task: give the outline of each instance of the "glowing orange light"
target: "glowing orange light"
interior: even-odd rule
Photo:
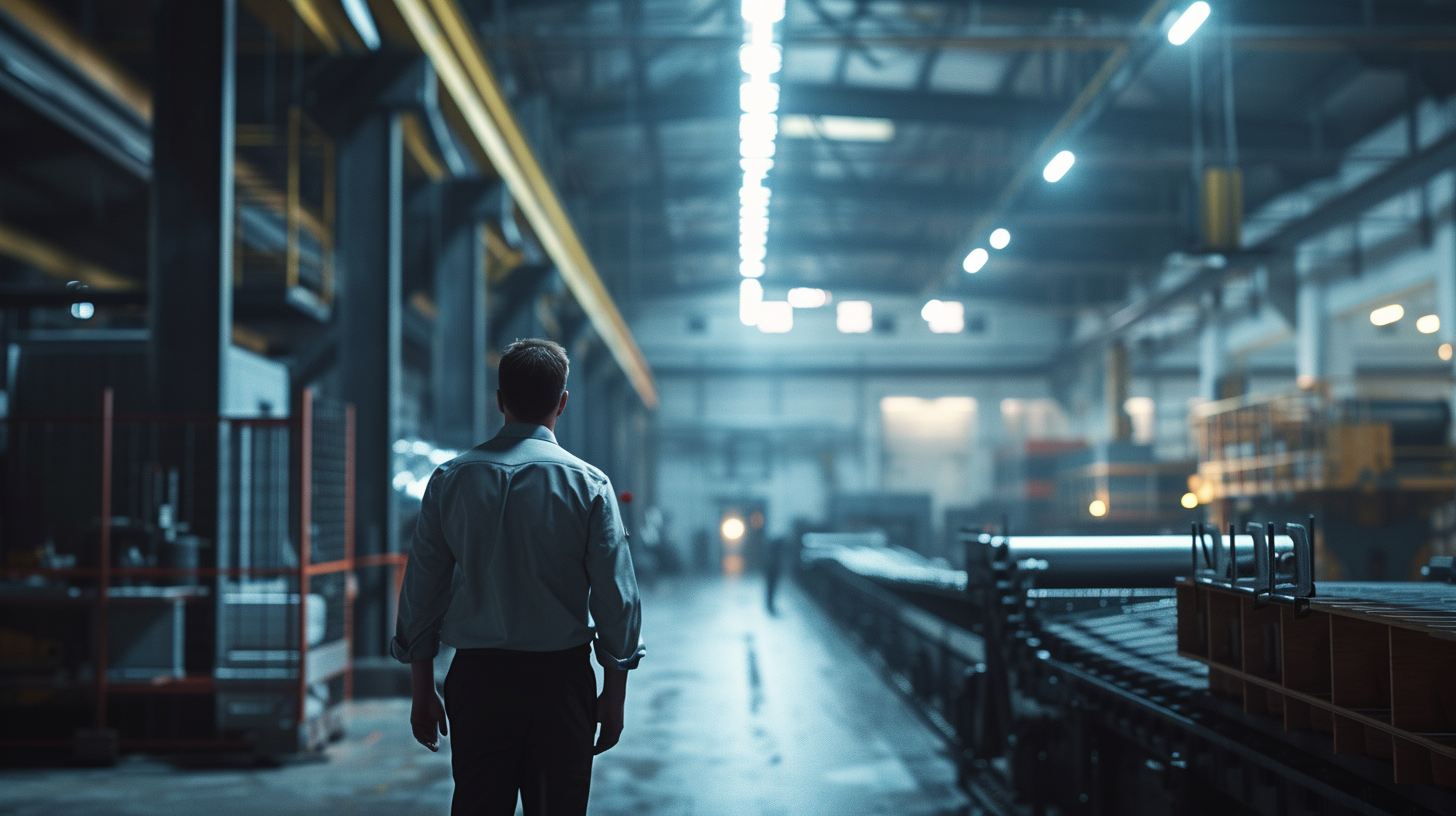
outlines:
[[[741,539],[745,533],[746,529],[745,525],[742,519],[735,516],[731,516],[723,520],[720,531],[724,539],[728,541],[737,541]]]

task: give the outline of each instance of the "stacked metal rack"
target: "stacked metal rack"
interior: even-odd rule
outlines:
[[[1286,730],[1284,718],[1269,715],[1273,705],[1238,677],[1237,702],[1229,699],[1224,679],[1244,669],[1185,656],[1186,585],[1178,577],[1201,569],[1200,591],[1244,593],[1261,586],[1261,606],[1277,616],[1320,604],[1349,605],[1327,596],[1336,586],[1321,584],[1315,598],[1308,531],[1264,528],[1232,536],[1068,537],[1057,540],[964,533],[969,571],[939,569],[904,552],[806,546],[801,580],[810,593],[880,661],[890,677],[943,734],[959,759],[963,785],[983,810],[993,813],[1134,814],[1230,813],[1311,814],[1456,813],[1456,787],[1432,765],[1437,749],[1424,744],[1427,774],[1397,769],[1378,751],[1368,751],[1368,729],[1389,733],[1377,710],[1343,715],[1359,725],[1360,757],[1316,731]],[[1433,662],[1415,692],[1428,714],[1449,709],[1448,693],[1429,684],[1442,670]],[[1261,655],[1279,639],[1238,638],[1238,649]],[[1208,616],[1201,631],[1229,632],[1229,617]],[[1449,589],[1417,584],[1405,592],[1445,594]],[[1441,652],[1421,648],[1412,653],[1439,663]],[[1218,579],[1237,589],[1212,587]]]
[[[1313,512],[1320,521],[1321,533],[1316,543],[1322,580],[1378,580],[1415,578],[1428,553],[1432,534],[1441,532],[1431,521],[1449,504],[1456,485],[1456,455],[1447,438],[1451,417],[1448,403],[1441,400],[1377,400],[1333,397],[1326,387],[1284,393],[1251,395],[1204,404],[1193,411],[1189,422],[1199,458],[1197,474],[1189,480],[1189,488],[1207,509],[1209,520],[1219,524],[1276,520],[1296,513]]]
[[[356,569],[403,566],[402,555],[353,557],[353,408],[323,404],[304,391],[288,419],[114,415],[108,389],[100,415],[12,417],[5,424],[4,561],[0,568],[0,749],[73,748],[84,757],[107,760],[124,751],[227,749],[279,754],[314,749],[343,728],[341,703],[350,697],[352,601]],[[218,469],[215,497],[193,488],[201,469]],[[218,519],[215,538],[201,534],[193,519],[210,512]]]
[[[1203,500],[1381,487],[1410,491],[1450,492],[1453,486],[1450,446],[1443,444],[1450,417],[1448,405],[1441,401],[1335,399],[1322,389],[1240,397],[1197,406],[1190,419],[1199,453],[1199,494]]]

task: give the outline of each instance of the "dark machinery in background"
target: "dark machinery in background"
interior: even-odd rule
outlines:
[[[1200,463],[1188,487],[1207,508],[1209,521],[1220,524],[1275,521],[1299,513],[1314,512],[1321,530],[1315,543],[1321,580],[1413,580],[1431,556],[1454,554],[1441,550],[1441,524],[1433,524],[1449,507],[1456,484],[1456,454],[1447,440],[1452,414],[1447,401],[1344,399],[1331,396],[1326,388],[1285,393],[1250,395],[1201,405],[1191,418]]]
[[[806,536],[799,579],[808,592],[864,645],[957,755],[963,786],[983,811],[999,814],[1313,814],[1456,813],[1455,746],[1447,734],[1395,735],[1372,690],[1361,711],[1319,715],[1333,704],[1321,700],[1318,681],[1298,692],[1273,690],[1285,667],[1330,677],[1330,660],[1308,655],[1280,661],[1280,615],[1303,624],[1323,613],[1320,604],[1359,608],[1370,587],[1419,599],[1428,608],[1404,615],[1456,626],[1456,588],[1448,584],[1322,584],[1315,590],[1310,529],[1292,524],[1277,530],[1258,524],[1231,538],[1210,530],[1194,536],[1014,537],[964,532],[968,571],[942,569],[906,551],[839,544],[833,534]],[[1432,713],[1417,731],[1436,732],[1452,703],[1445,663],[1426,667],[1424,699]],[[1374,639],[1364,639],[1378,672],[1389,667]],[[1449,661],[1454,643],[1443,642],[1420,653]],[[1281,648],[1319,649],[1290,637]]]

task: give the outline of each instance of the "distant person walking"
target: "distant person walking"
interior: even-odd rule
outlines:
[[[776,592],[782,566],[783,552],[786,548],[784,540],[780,538],[770,538],[765,548],[765,556],[764,571],[766,608],[770,615],[777,615],[775,602]]]
[[[425,491],[404,581],[392,654],[412,666],[412,729],[417,740],[434,752],[440,736],[450,733],[455,787],[451,816],[513,816],[518,792],[527,816],[575,816],[586,813],[593,756],[615,746],[622,732],[626,677],[645,652],[640,639],[640,600],[617,500],[606,475],[558,446],[552,431],[567,402],[568,359],[561,345],[531,338],[511,344],[500,359],[497,401],[506,423],[496,437],[437,468]],[[445,681],[443,702],[435,687],[433,662],[442,641],[457,649]],[[588,643],[605,670],[604,688],[598,697]]]

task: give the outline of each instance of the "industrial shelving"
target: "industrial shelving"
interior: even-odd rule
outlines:
[[[6,422],[5,560],[0,570],[0,749],[73,748],[82,755],[105,760],[120,751],[228,749],[277,754],[315,749],[343,728],[341,703],[352,698],[352,608],[358,570],[389,568],[398,587],[404,554],[354,555],[353,407],[332,406],[303,391],[287,419],[116,415],[108,388],[98,416],[9,417]],[[189,523],[208,498],[188,494],[197,469],[218,468],[217,541],[201,540]],[[122,631],[126,610],[161,610]],[[205,455],[210,440],[219,440],[216,457]],[[144,655],[129,664],[127,650]]]
[[[1384,489],[1450,493],[1456,486],[1450,447],[1439,444],[1401,444],[1388,411],[1383,407],[1402,403],[1333,398],[1325,388],[1282,393],[1250,395],[1202,404],[1191,413],[1192,430],[1199,456],[1198,477],[1193,486],[1201,501],[1268,495],[1356,489]]]

